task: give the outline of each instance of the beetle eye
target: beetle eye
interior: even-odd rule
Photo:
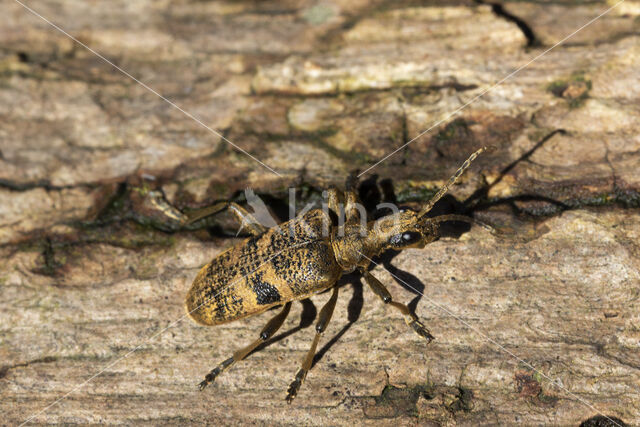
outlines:
[[[403,243],[408,244],[414,243],[420,240],[422,236],[419,232],[406,232],[402,234],[402,239]]]

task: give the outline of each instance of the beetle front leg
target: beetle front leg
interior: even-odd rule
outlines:
[[[273,336],[282,325],[289,313],[291,306],[291,302],[288,302],[276,316],[272,318],[262,330],[258,339],[249,345],[235,352],[232,357],[224,361],[211,371],[199,385],[199,389],[202,390],[210,383],[214,381],[217,376],[237,362],[242,360],[260,345]]]
[[[410,310],[406,305],[393,301],[391,295],[384,285],[368,271],[363,271],[362,273],[365,280],[375,294],[379,296],[385,304],[388,304],[399,310],[405,317],[406,323],[419,335],[429,342],[431,342],[434,338],[428,330]]]
[[[340,204],[338,194],[338,189],[334,187],[330,187],[326,192],[327,202],[327,206],[328,210],[333,212],[335,214],[336,218],[340,218],[341,214],[340,209]]]
[[[323,307],[320,312],[316,326],[316,334],[312,343],[311,347],[307,353],[300,369],[297,373],[294,380],[290,385],[288,389],[288,393],[286,399],[287,403],[291,403],[299,391],[300,387],[312,365],[318,343],[321,336],[325,330],[332,316],[336,303],[338,295],[338,287],[334,286],[332,294],[328,302]]]
[[[347,179],[345,193],[344,191],[345,209],[345,222],[347,225],[356,226],[361,219],[361,214],[366,216],[366,212],[362,212],[358,209],[362,206],[358,202],[357,190],[358,182],[357,175],[351,174]]]

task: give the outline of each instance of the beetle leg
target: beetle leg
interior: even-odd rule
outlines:
[[[359,203],[357,192],[357,178],[354,173],[347,178],[346,189],[343,194],[345,203],[344,210],[344,223],[341,222],[342,217],[340,217],[338,232],[338,236],[344,236],[350,234],[360,233],[361,236],[365,236],[368,231],[367,226],[367,214],[363,205]]]
[[[298,391],[308,372],[311,368],[319,340],[326,328],[332,316],[336,303],[338,295],[338,288],[337,286],[333,288],[333,292],[328,302],[323,307],[320,312],[316,326],[316,334],[311,346],[304,359],[301,367],[297,373],[294,380],[289,386],[286,401],[290,404],[296,396]]]
[[[216,377],[228,368],[237,362],[242,360],[246,357],[260,345],[273,336],[282,325],[289,313],[291,306],[291,302],[288,302],[276,316],[272,318],[262,330],[258,339],[253,342],[249,345],[235,352],[232,357],[224,361],[208,373],[203,381],[199,385],[199,389],[202,390],[210,383],[214,381]]]
[[[347,179],[346,184],[346,188],[344,193],[345,203],[345,220],[347,225],[353,225],[357,223],[360,219],[360,212],[358,209],[358,201],[356,192],[357,190],[357,177],[355,174],[351,174]]]
[[[335,214],[336,218],[340,218],[341,214],[340,209],[340,205],[338,193],[338,189],[334,187],[330,187],[327,191],[327,208]]]
[[[365,280],[375,294],[379,296],[384,303],[392,306],[399,310],[404,315],[406,323],[419,335],[429,342],[433,340],[434,338],[428,330],[410,310],[405,304],[399,303],[392,300],[392,296],[383,284],[368,271],[363,271],[362,273]]]
[[[168,217],[177,221],[182,224],[187,220],[187,216],[182,213],[175,207],[170,204],[166,199],[163,192],[155,190],[149,192],[150,201],[152,205],[163,213]]]
[[[183,225],[187,225],[209,216],[214,215],[228,208],[237,218],[240,222],[243,228],[245,228],[253,235],[257,235],[262,233],[268,229],[258,222],[253,215],[244,208],[234,202],[221,202],[211,206],[205,207],[188,213],[183,221],[182,220]]]

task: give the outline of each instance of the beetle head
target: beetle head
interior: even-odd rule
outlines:
[[[426,216],[440,198],[444,196],[450,188],[470,165],[473,160],[484,151],[491,147],[483,147],[472,154],[446,183],[419,212],[403,211],[384,217],[374,222],[369,234],[370,245],[378,250],[391,249],[399,250],[414,247],[421,248],[439,238],[439,223],[451,220],[459,220],[473,223],[472,219],[456,215],[445,215],[431,218]]]
[[[416,212],[405,210],[379,219],[373,223],[369,235],[373,245],[378,247],[382,250],[389,249],[393,249],[400,250],[408,248],[421,248],[439,237],[437,222],[430,218],[422,217]]]

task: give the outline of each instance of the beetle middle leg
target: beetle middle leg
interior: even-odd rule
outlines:
[[[384,303],[392,306],[400,311],[404,315],[406,323],[419,335],[429,342],[433,340],[434,338],[428,330],[411,311],[406,305],[392,300],[392,296],[383,284],[368,271],[363,271],[362,273],[365,280],[375,294],[379,296]]]
[[[308,372],[311,368],[319,340],[326,328],[332,316],[336,303],[338,295],[338,287],[334,286],[332,294],[328,302],[323,307],[320,312],[316,326],[316,334],[309,350],[306,355],[301,367],[297,373],[294,380],[289,386],[286,401],[290,404],[296,396],[298,391]]]
[[[259,336],[259,338],[247,346],[235,352],[232,357],[224,361],[211,371],[199,385],[200,390],[202,390],[210,383],[214,381],[217,376],[237,362],[242,360],[260,345],[273,336],[282,325],[289,313],[292,303],[288,302],[276,316],[272,318],[262,330]]]

